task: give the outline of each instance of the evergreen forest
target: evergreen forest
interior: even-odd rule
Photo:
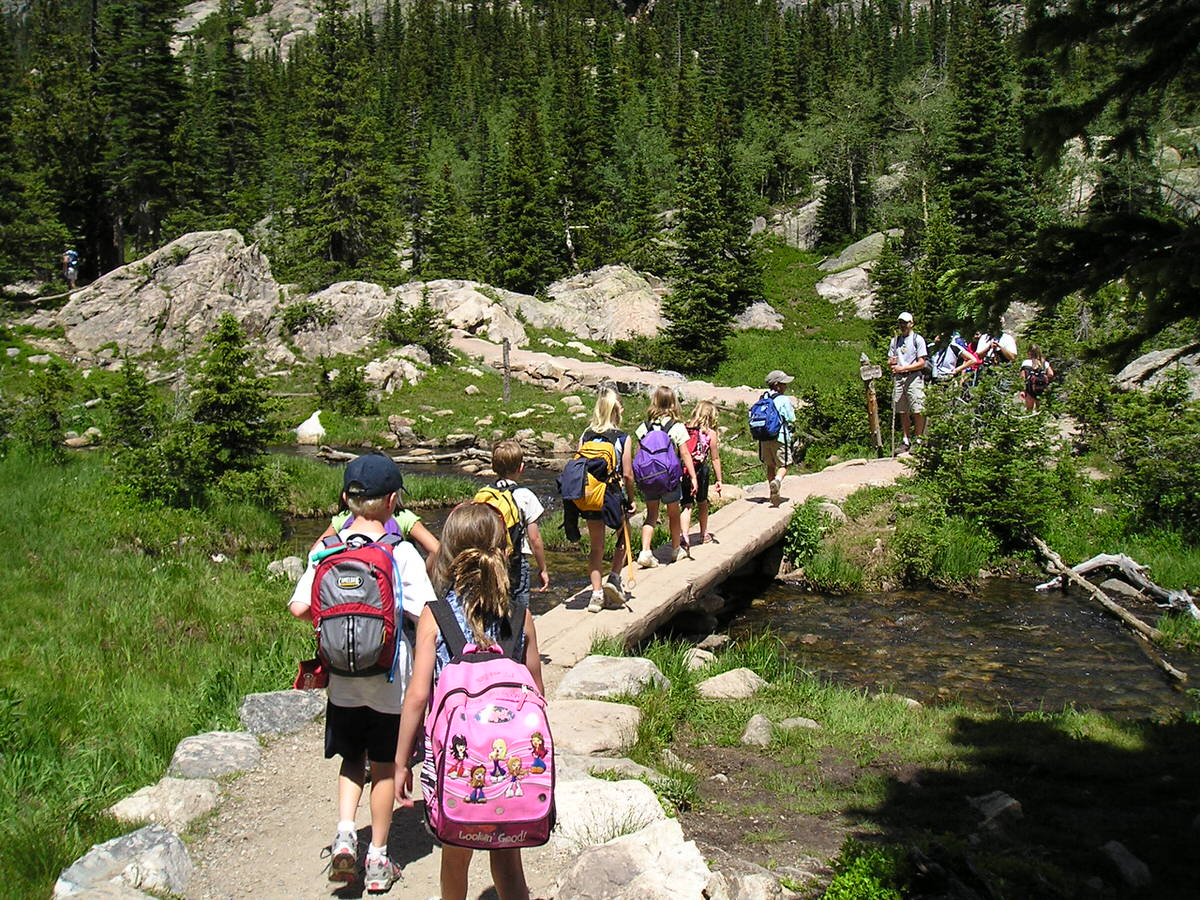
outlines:
[[[661,0],[633,8],[599,0],[393,1],[370,12],[352,11],[345,0],[322,0],[316,30],[281,52],[251,53],[245,42],[245,20],[270,8],[254,0],[226,0],[188,36],[176,35],[179,0],[34,0],[0,25],[0,281],[52,275],[65,245],[79,248],[84,282],[191,230],[235,228],[263,244],[279,278],[315,288],[350,277],[392,284],[412,278],[466,277],[533,294],[563,275],[616,262],[675,278],[669,341],[688,352],[760,293],[760,245],[749,237],[754,216],[820,197],[819,242],[830,246],[885,227],[905,230],[880,265],[880,319],[901,304],[930,325],[996,314],[1012,299],[1046,300],[1128,283],[1131,327],[1117,337],[1129,353],[1153,332],[1190,315],[1188,295],[1197,283],[1194,191],[1175,182],[1163,162],[1196,161],[1198,0],[1000,4],[987,0],[866,0],[860,3]],[[1083,169],[1091,171],[1088,192],[1078,191]]]

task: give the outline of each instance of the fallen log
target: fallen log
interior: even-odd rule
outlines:
[[[1200,613],[1191,594],[1182,590],[1169,590],[1161,587],[1146,577],[1147,566],[1140,564],[1125,554],[1098,554],[1090,559],[1073,566],[1072,570],[1077,574],[1084,575],[1098,569],[1110,568],[1118,570],[1122,579],[1148,596],[1160,607],[1177,609],[1188,613],[1194,618],[1200,620]],[[1063,575],[1057,577],[1037,587],[1038,591],[1061,585]]]
[[[1108,595],[1065,564],[1057,553],[1038,537],[1032,537],[1032,541],[1042,555],[1049,561],[1051,569],[1058,572],[1062,578],[1075,584],[1083,589],[1104,608],[1120,620],[1139,638],[1147,642],[1160,641],[1163,637],[1160,631],[1142,621],[1113,600]],[[1171,677],[1181,682],[1187,680],[1187,675],[1171,665],[1148,646],[1143,646],[1148,658]],[[1049,582],[1045,585],[1039,585],[1038,590],[1044,590],[1054,582]],[[1061,584],[1063,579],[1055,579]]]

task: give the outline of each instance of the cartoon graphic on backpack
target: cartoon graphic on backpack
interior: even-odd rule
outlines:
[[[751,407],[748,414],[748,423],[751,436],[756,440],[760,441],[777,440],[782,426],[782,421],[778,409],[774,403],[775,393],[767,390]]]
[[[512,609],[502,639],[495,647],[483,650],[468,642],[447,600],[428,604],[451,655],[438,677],[425,725],[425,756],[421,774],[427,825],[432,834],[442,843],[478,849],[537,847],[547,842],[555,823],[553,745],[543,698],[526,666],[514,657],[524,625],[525,607]]]
[[[599,433],[589,430],[584,433],[580,447],[565,467],[559,479],[560,493],[564,500],[570,500],[578,510],[586,512],[600,511],[603,507],[606,491],[609,484],[614,481],[619,470],[616,447],[616,432]]]
[[[397,653],[397,610],[400,606],[392,547],[404,540],[399,535],[386,534],[374,542],[358,534],[345,541],[335,535],[325,539],[325,548],[313,554],[317,565],[314,573],[311,604],[312,620],[317,642],[317,656],[331,672],[346,676],[365,676],[386,673],[392,680]]]
[[[632,461],[634,479],[641,490],[649,496],[661,496],[674,490],[682,480],[683,470],[679,455],[668,433],[675,423],[671,420],[665,424],[655,423],[650,425],[644,438],[640,440],[638,450]]]

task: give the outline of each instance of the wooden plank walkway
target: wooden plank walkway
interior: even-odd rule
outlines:
[[[670,547],[659,548],[660,567],[635,571],[636,583],[626,607],[590,615],[586,610],[588,591],[538,617],[537,626],[540,652],[549,665],[570,667],[586,656],[594,636],[620,636],[631,644],[647,636],[704,593],[716,587],[751,560],[782,539],[795,504],[815,495],[841,501],[863,485],[889,485],[908,471],[901,460],[888,458],[873,460],[852,460],[812,474],[786,477],[782,492],[785,502],[778,508],[770,507],[765,483],[748,488],[745,498],[731,502],[711,515],[708,524],[720,542],[693,547],[693,557],[668,565],[663,564]],[[640,538],[632,534],[635,549]]]

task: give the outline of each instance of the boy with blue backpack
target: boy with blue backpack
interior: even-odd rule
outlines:
[[[650,568],[658,565],[650,547],[661,504],[666,504],[670,529],[673,561],[690,552],[682,533],[680,504],[684,471],[696,484],[696,475],[691,454],[687,450],[689,435],[675,391],[667,386],[660,386],[654,392],[644,420],[635,432],[639,445],[632,462],[633,476],[646,502],[646,515],[642,530],[642,549],[636,561],[641,568]]]
[[[778,507],[782,501],[781,486],[788,466],[792,461],[793,428],[795,421],[795,411],[790,397],[785,394],[787,384],[795,379],[781,370],[773,370],[766,377],[765,382],[768,389],[752,406],[749,412],[749,424],[751,436],[759,442],[759,458],[765,466],[772,508]]]
[[[328,849],[331,882],[354,882],[358,872],[358,838],[355,818],[365,783],[365,762],[369,761],[372,783],[370,794],[371,838],[365,861],[364,887],[369,892],[387,891],[400,877],[400,867],[386,856],[394,796],[395,752],[405,688],[412,671],[412,650],[403,628],[406,615],[415,624],[426,604],[436,600],[424,562],[412,544],[387,531],[401,485],[401,474],[393,461],[383,454],[371,453],[354,458],[345,468],[343,497],[353,516],[352,524],[318,543],[288,605],[293,616],[313,623],[320,658],[328,674],[324,757],[342,756],[337,789],[338,820],[335,838]]]

